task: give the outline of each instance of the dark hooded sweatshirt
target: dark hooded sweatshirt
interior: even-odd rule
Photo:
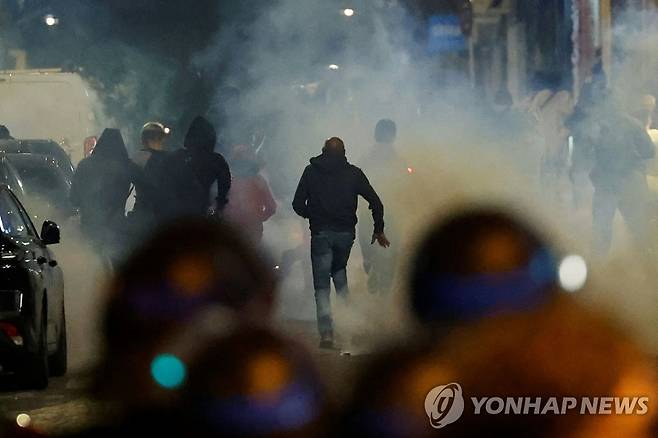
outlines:
[[[382,233],[384,229],[384,209],[383,204],[362,170],[348,162],[345,156],[324,153],[310,160],[310,164],[304,171],[295,194],[293,205],[295,212],[302,217],[309,219],[311,231],[315,234],[324,230],[354,233],[357,222],[356,212],[359,194],[368,202],[374,221],[374,233]]]
[[[216,141],[216,133],[214,127],[202,117],[197,117],[192,123],[185,137],[184,148],[167,155],[162,166],[162,182],[166,192],[167,200],[160,210],[167,218],[183,216],[205,216],[210,206],[210,191],[213,184],[217,181],[217,207],[221,212],[227,203],[227,197],[231,184],[231,176],[229,167],[223,156],[214,152]]]
[[[119,129],[105,129],[100,138],[91,156],[84,159],[79,163],[73,178],[70,193],[70,198],[73,206],[79,207],[82,225],[87,231],[94,232],[100,229],[116,229],[122,226],[125,215],[125,205],[131,189],[131,184],[140,185],[141,181],[141,169],[130,160]]]

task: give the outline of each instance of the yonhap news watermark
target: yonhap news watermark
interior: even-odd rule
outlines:
[[[459,420],[466,410],[475,415],[565,415],[569,414],[592,415],[646,415],[649,411],[649,396],[609,397],[503,397],[497,396],[475,397],[466,398],[463,394],[461,385],[457,383],[451,383],[433,388],[427,395],[425,402],[425,409],[432,427],[438,429],[442,428]]]

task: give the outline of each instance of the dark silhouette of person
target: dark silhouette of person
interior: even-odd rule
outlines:
[[[349,293],[346,270],[349,257],[355,238],[355,229],[357,222],[357,209],[358,197],[362,196],[369,203],[374,222],[374,229],[371,244],[377,241],[380,246],[387,247],[391,245],[384,233],[384,206],[362,170],[346,161],[344,142],[339,138],[333,137],[326,141],[320,156],[311,159],[301,178],[294,197],[293,208],[298,215],[309,220],[311,232],[311,254],[317,314],[317,323],[321,339],[320,346],[326,348],[333,348],[333,324],[330,301],[330,285],[332,277],[338,297],[346,299]]]
[[[589,177],[595,189],[592,203],[593,225],[593,252],[599,256],[606,256],[612,243],[614,217],[618,209],[625,221],[638,249],[645,254],[648,250],[649,215],[648,210],[650,200],[646,172],[646,161],[655,157],[655,147],[647,131],[647,124],[650,125],[651,111],[643,108],[638,109],[637,114],[626,114],[613,104],[608,104],[598,119],[598,134],[596,138],[594,150],[594,165]]]
[[[125,211],[126,202],[131,192],[131,186],[141,186],[141,169],[130,159],[120,131],[108,128],[104,130],[92,154],[80,162],[73,177],[70,193],[70,199],[73,206],[79,208],[82,232],[90,241],[99,253],[110,261],[116,262],[127,243],[124,238],[127,225]]]
[[[134,207],[130,215],[131,220],[137,232],[137,237],[141,237],[150,231],[157,224],[158,210],[167,201],[161,182],[166,178],[163,174],[163,169],[168,153],[164,149],[164,142],[168,134],[163,124],[156,122],[148,122],[143,127],[141,135],[142,149],[135,155],[134,160],[143,170],[143,182],[136,196]]]
[[[206,216],[211,208],[215,207],[215,212],[220,215],[228,201],[227,197],[231,184],[231,175],[228,164],[222,155],[214,152],[217,136],[214,128],[204,117],[198,116],[193,121],[186,135],[184,142],[184,148],[173,152],[167,156],[163,163],[161,180],[166,202],[159,209],[161,215],[168,220],[186,216]],[[217,187],[217,194],[214,207],[210,199],[211,188],[215,183]]]

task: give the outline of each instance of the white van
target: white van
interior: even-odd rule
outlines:
[[[59,143],[69,155],[73,164],[77,164],[83,157],[83,145],[85,138],[98,134],[97,118],[102,114],[102,108],[95,94],[79,74],[66,72],[56,69],[46,69],[44,70],[14,70],[0,71],[0,123],[8,128],[12,136],[19,139],[51,139]]]

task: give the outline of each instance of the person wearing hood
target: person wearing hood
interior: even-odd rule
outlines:
[[[162,167],[162,183],[164,192],[167,199],[158,209],[160,214],[167,220],[188,216],[206,216],[213,207],[215,207],[217,214],[221,215],[228,201],[227,197],[231,186],[231,175],[228,164],[222,155],[214,152],[217,139],[216,132],[212,124],[199,115],[193,121],[186,135],[184,142],[184,148],[167,155]],[[211,187],[217,183],[216,207],[210,205],[210,197]]]
[[[239,145],[233,148],[230,159],[233,177],[228,197],[228,204],[224,212],[225,219],[236,225],[251,242],[257,244],[261,242],[263,234],[263,223],[275,214],[277,207],[268,183],[260,173],[260,167],[257,156],[249,146]]]
[[[371,244],[377,241],[380,246],[389,248],[390,244],[384,232],[384,206],[362,170],[348,162],[345,155],[345,147],[341,138],[333,137],[326,141],[321,155],[310,160],[310,165],[305,168],[294,197],[293,208],[298,215],[309,220],[311,232],[311,255],[317,314],[317,321],[321,348],[333,348],[333,326],[330,301],[330,281],[333,277],[336,294],[345,300],[349,294],[346,269],[349,257],[355,238],[357,215],[358,196],[362,196],[368,203],[374,220],[374,232],[372,236]]]
[[[129,157],[121,132],[117,129],[105,129],[98,141],[91,156],[82,160],[79,164],[74,175],[70,191],[70,199],[73,206],[79,208],[81,227],[83,233],[101,253],[111,261],[115,261],[126,242],[121,242],[122,230],[126,228],[125,206],[133,186],[141,185],[141,170]]]

